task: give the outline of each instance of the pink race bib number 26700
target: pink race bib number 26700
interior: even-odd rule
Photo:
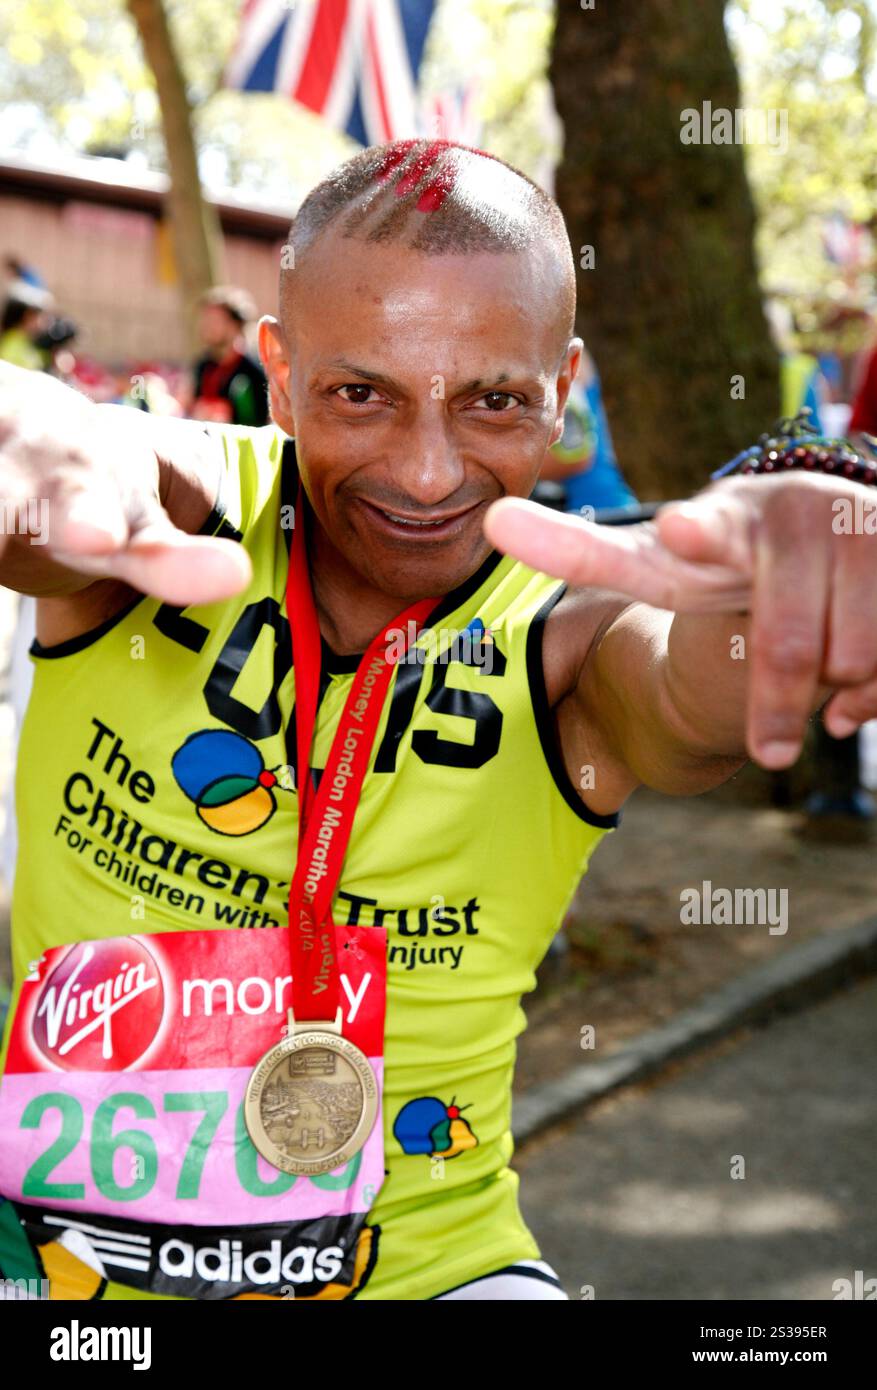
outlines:
[[[342,1170],[313,1177],[283,1173],[265,1162],[253,1147],[244,1122],[242,1100],[253,1066],[282,1037],[293,992],[287,929],[262,932],[206,931],[154,934],[82,942],[49,950],[23,984],[13,1022],[5,1073],[0,1088],[0,1193],[12,1203],[32,1245],[74,1233],[80,1251],[85,1240],[107,1279],[153,1292],[203,1298],[226,1298],[293,1287],[297,1297],[345,1297],[361,1275],[364,1219],[385,1176],[381,1111],[364,1146]],[[382,1083],[387,934],[383,928],[334,927],[345,1035],[362,1050]],[[332,1124],[331,1090],[315,1077],[307,1105],[294,1123],[324,1129]]]

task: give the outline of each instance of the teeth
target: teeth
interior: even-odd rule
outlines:
[[[385,512],[386,516],[395,523],[415,527],[428,527],[440,525],[442,521],[416,521]]]

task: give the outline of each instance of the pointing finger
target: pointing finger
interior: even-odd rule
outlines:
[[[485,517],[485,532],[494,545],[535,568],[581,586],[596,586],[620,592],[660,608],[678,611],[737,611],[746,605],[748,588],[744,577],[728,566],[694,564],[669,552],[661,543],[651,522],[622,527],[604,527],[557,513],[527,500],[508,498],[492,504]]]

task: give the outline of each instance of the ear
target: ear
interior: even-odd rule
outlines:
[[[584,347],[583,339],[573,338],[569,344],[557,380],[557,415],[549,447],[558,442],[562,436],[564,424],[564,411],[571,386],[578,373]]]
[[[295,429],[290,396],[290,366],[281,328],[277,320],[269,316],[262,316],[258,326],[258,340],[259,354],[268,378],[271,415],[274,421],[287,435],[295,436]]]

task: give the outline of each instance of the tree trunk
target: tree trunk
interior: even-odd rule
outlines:
[[[162,0],[128,0],[128,8],[137,25],[146,58],[155,80],[161,112],[170,179],[167,203],[175,256],[190,341],[195,348],[195,308],[198,298],[217,281],[222,266],[222,236],[217,210],[203,198],[189,104],[183,75],[172,41]]]
[[[594,247],[594,268],[578,268],[578,329],[597,362],[620,466],[643,500],[686,496],[706,483],[708,474],[772,426],[780,411],[778,359],[764,318],[754,253],[754,216],[740,144],[682,144],[683,110],[709,103],[733,112],[740,106],[737,73],[723,25],[724,0],[595,0],[594,9],[584,9],[578,0],[559,0],[551,69],[557,107],[565,126],[565,151],[556,186],[579,267],[586,247]]]

